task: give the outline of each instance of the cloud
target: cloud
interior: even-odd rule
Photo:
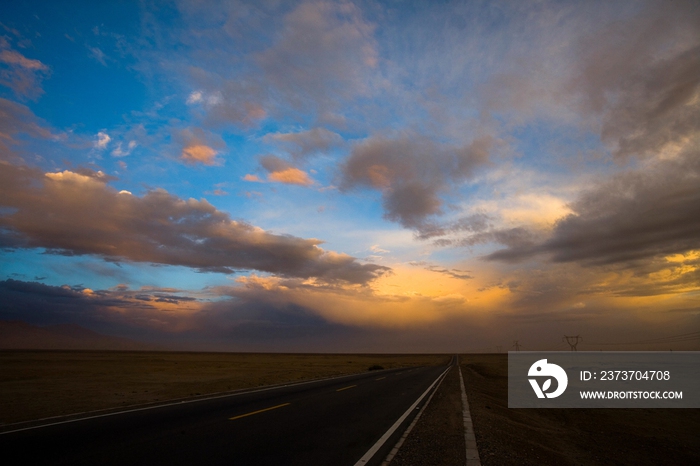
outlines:
[[[251,4],[241,8],[224,3],[206,13],[194,12],[185,4],[178,5],[189,26],[181,31],[178,43],[196,44],[191,54],[167,60],[189,77],[193,90],[186,99],[187,104],[204,110],[203,121],[208,125],[217,126],[231,124],[251,126],[268,117],[286,116],[298,119],[300,109],[308,110],[319,120],[330,124],[344,121],[344,117],[336,112],[345,103],[357,97],[371,95],[375,86],[371,83],[378,60],[373,26],[364,19],[359,8],[350,2],[304,1],[290,7],[271,4]],[[305,150],[302,146],[296,152]]]
[[[267,155],[260,158],[260,162],[262,166],[268,173],[267,179],[270,181],[305,186],[309,186],[315,182],[309,177],[307,173],[293,166],[286,161],[273,155]],[[249,178],[248,181],[258,181]]]
[[[449,270],[443,267],[437,265],[429,264],[423,261],[418,262],[411,262],[410,265],[423,267],[426,270],[437,273],[443,274],[452,278],[464,280],[469,279],[473,279],[474,277],[468,274],[468,271],[461,270],[453,268]]]
[[[18,320],[41,325],[68,323],[82,325],[112,334],[144,333],[149,331],[174,332],[182,331],[191,326],[191,316],[201,310],[202,304],[196,296],[187,296],[183,290],[143,288],[132,290],[125,284],[108,290],[94,290],[78,285],[53,286],[35,282],[29,282],[10,279],[0,282],[0,298],[5,305],[0,311],[0,320]]]
[[[594,10],[557,2],[525,3],[503,12],[509,20],[502,23],[507,28],[489,36],[489,43],[479,38],[476,44],[483,49],[484,58],[489,58],[477,86],[480,111],[506,123],[503,129],[508,131],[510,125],[523,127],[542,120],[561,128],[576,127],[580,132],[596,131],[601,140],[616,158],[656,156],[695,134],[700,123],[700,35],[697,26],[700,20],[700,13],[693,2],[681,0],[670,5],[659,1],[599,3]]]
[[[210,291],[234,298],[251,306],[261,306],[280,309],[290,306],[306,310],[309,314],[319,316],[328,322],[361,327],[407,328],[417,328],[428,323],[442,321],[448,316],[464,310],[465,298],[454,293],[449,300],[442,294],[433,296],[417,294],[389,293],[382,293],[370,287],[358,289],[315,283],[310,283],[297,279],[282,279],[275,277],[261,277],[254,275],[239,278],[236,285],[216,287]]]
[[[122,142],[118,143],[116,148],[110,154],[115,157],[124,157],[130,155],[133,150],[139,144],[135,140],[131,140],[128,144],[126,149],[122,149]]]
[[[104,66],[107,66],[106,62],[106,58],[107,58],[104,52],[100,49],[96,47],[87,47],[90,52],[90,57],[97,61]]]
[[[38,60],[32,59],[28,59],[15,50],[4,50],[0,51],[0,61],[10,65],[15,65],[30,70],[46,71],[49,68]]]
[[[204,193],[207,194],[211,194],[217,196],[225,196],[229,194],[228,192],[222,189],[218,188],[212,191],[208,191]]]
[[[18,97],[26,97],[32,99],[39,97],[43,92],[40,85],[41,81],[49,75],[50,71],[49,67],[38,60],[28,58],[16,51],[11,49],[7,40],[0,42],[0,85],[9,87]]]
[[[186,101],[187,104],[190,105],[198,103],[202,101],[203,99],[203,93],[200,91],[193,91],[188,97]]]
[[[273,234],[241,221],[233,221],[228,214],[216,209],[205,200],[181,199],[159,189],[147,192],[143,197],[118,192],[101,179],[68,171],[44,174],[34,169],[4,164],[0,179],[2,207],[10,208],[0,218],[1,241],[5,247],[44,248],[51,253],[69,255],[96,255],[109,259],[185,266],[204,271],[232,273],[239,269],[252,269],[290,277],[313,278],[324,281],[365,284],[389,270],[385,267],[359,263],[354,257],[320,249],[321,240]]]
[[[313,180],[309,178],[307,174],[301,170],[296,168],[291,167],[286,169],[268,174],[268,180],[288,184],[292,184],[304,186],[309,186],[313,184]]]
[[[205,165],[215,165],[219,164],[216,159],[217,151],[210,147],[202,144],[195,144],[183,148],[181,158],[188,163],[201,163]]]
[[[473,176],[476,170],[488,163],[493,140],[489,137],[479,138],[464,146],[455,146],[438,143],[424,136],[406,132],[392,138],[376,135],[356,144],[342,168],[341,190],[347,191],[360,185],[382,191],[385,218],[421,232],[433,228],[428,218],[442,213],[443,202],[441,195],[454,189]]]
[[[220,148],[224,148],[225,144],[221,138],[205,132],[199,128],[182,130],[179,135],[183,147],[181,151],[180,159],[189,164],[201,164],[210,166],[223,164],[223,161],[217,157]]]
[[[319,153],[327,152],[334,148],[339,147],[343,142],[342,137],[338,134],[323,128],[318,127],[310,130],[291,133],[274,133],[268,134],[263,137],[263,142],[277,144],[285,149],[295,158],[300,158]]]
[[[262,182],[262,180],[256,175],[250,174],[246,174],[243,178],[244,181],[253,182]]]
[[[642,168],[621,173],[601,182],[582,193],[570,205],[572,213],[558,220],[548,237],[522,229],[513,229],[496,233],[496,240],[510,247],[488,254],[487,259],[513,262],[544,254],[555,262],[576,262],[595,265],[642,262],[670,254],[681,254],[700,248],[700,152],[697,148],[700,142],[695,138],[677,158],[651,161]]]
[[[111,140],[111,138],[106,132],[100,131],[97,135],[94,144],[95,149],[102,150],[106,149],[107,146]]]
[[[370,85],[367,72],[376,66],[378,60],[376,46],[373,36],[374,27],[363,19],[360,9],[349,2],[306,1],[301,3],[284,18],[283,25],[274,45],[257,56],[257,62],[265,74],[265,78],[283,98],[295,108],[309,106],[325,111],[334,108],[339,101],[368,93]]]
[[[583,37],[577,45],[578,62],[568,87],[578,93],[583,110],[602,114],[601,138],[612,147],[615,155],[621,157],[633,155],[645,156],[658,154],[668,146],[695,135],[700,127],[700,34],[697,27],[700,17],[700,13],[693,2],[676,2],[671,9],[661,1],[649,5],[637,15],[604,25],[592,34]]]
[[[18,158],[18,155],[13,151],[11,146],[19,146],[22,142],[16,137],[21,134],[41,139],[50,139],[55,137],[42,121],[26,106],[11,101],[6,99],[0,98],[0,159],[10,160]]]

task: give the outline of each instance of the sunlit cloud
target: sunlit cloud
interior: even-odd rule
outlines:
[[[105,132],[102,131],[98,132],[95,139],[94,146],[96,149],[101,150],[106,149],[111,140],[111,137]]]
[[[124,157],[130,155],[133,150],[137,147],[138,144],[134,139],[127,144],[127,146],[124,150],[122,147],[122,142],[118,143],[116,148],[110,154],[115,157]]]
[[[201,163],[205,165],[214,165],[218,163],[216,159],[218,152],[210,147],[203,145],[191,145],[183,148],[181,158],[185,161],[191,163]]]
[[[231,220],[229,215],[216,209],[205,200],[182,200],[161,189],[152,191],[141,197],[121,194],[106,184],[109,179],[98,175],[90,176],[67,171],[42,175],[35,170],[5,165],[2,174],[3,207],[15,209],[15,213],[0,218],[4,244],[27,248],[43,248],[56,254],[75,255],[90,254],[113,259],[187,266],[204,271],[232,273],[238,268],[259,270],[287,276],[314,277],[322,280],[366,283],[389,270],[385,267],[361,264],[351,256],[321,249],[319,240],[272,234],[244,222]]]
[[[305,186],[309,186],[314,184],[314,181],[309,177],[307,173],[293,166],[286,161],[278,157],[272,155],[268,155],[261,158],[261,165],[268,173],[267,177],[268,181]]]
[[[251,174],[247,174],[242,178],[244,181],[253,182],[262,182],[262,180],[256,175]]]
[[[211,146],[225,147],[225,145],[221,139],[205,132],[198,128],[193,129],[186,129],[180,132],[179,137],[183,141],[183,145],[180,156],[181,160],[189,164],[200,164],[210,166],[223,164],[223,160],[219,157],[220,151],[216,148]]]
[[[188,97],[186,101],[187,104],[193,104],[201,102],[203,99],[203,93],[200,91],[193,91]]]

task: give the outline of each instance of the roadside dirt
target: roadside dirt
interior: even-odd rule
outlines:
[[[390,464],[392,466],[433,466],[464,465],[466,460],[466,450],[464,438],[461,401],[461,392],[457,367],[453,367],[446,376],[427,407]]]
[[[467,355],[460,357],[482,465],[677,465],[700,464],[700,442],[697,437],[700,430],[700,410],[694,409],[508,409],[507,404],[507,355]]]

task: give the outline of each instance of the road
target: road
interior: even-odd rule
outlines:
[[[0,434],[0,450],[3,454],[3,464],[123,465],[128,464],[173,465],[355,465],[447,368],[443,366],[379,371],[221,397],[102,416]],[[411,414],[396,432],[366,464],[379,464],[390,450],[413,416]],[[420,405],[410,413],[417,413]]]

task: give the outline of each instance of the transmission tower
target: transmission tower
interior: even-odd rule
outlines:
[[[562,341],[566,341],[570,346],[570,350],[573,351],[577,351],[577,344],[584,339],[579,335],[571,336],[567,336],[565,335],[562,340]]]
[[[519,344],[519,340],[515,340],[514,343],[513,347],[516,349],[514,350],[520,352],[521,345]]]

